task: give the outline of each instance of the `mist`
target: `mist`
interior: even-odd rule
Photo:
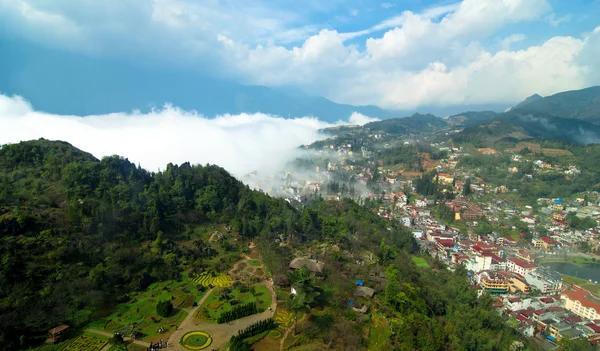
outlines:
[[[289,119],[258,113],[252,114],[224,115],[209,119],[193,111],[185,111],[169,104],[145,114],[135,111],[128,113],[113,113],[104,115],[76,116],[59,115],[36,111],[32,105],[22,97],[16,96],[11,97],[0,94],[0,145],[41,138],[65,141],[100,158],[111,155],[120,155],[150,171],[163,170],[168,163],[180,164],[188,161],[193,164],[217,164],[239,178],[252,171],[256,171],[263,176],[284,170],[289,163],[302,152],[298,147],[325,138],[318,130],[332,125],[310,117]],[[365,123],[373,119],[365,116],[353,115],[351,123]]]

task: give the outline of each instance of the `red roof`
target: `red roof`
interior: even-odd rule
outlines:
[[[554,299],[549,297],[543,297],[545,298],[540,298],[540,301],[544,303],[553,303],[554,301]]]
[[[524,310],[520,311],[520,314],[524,316],[531,316],[534,312],[534,310],[530,309],[526,309],[528,310]]]
[[[523,268],[535,268],[536,266],[535,264],[529,263],[521,259],[515,258],[511,258],[510,261]]]
[[[509,302],[513,303],[515,302],[519,302],[522,300],[518,297],[513,297],[515,298],[508,298]]]
[[[595,333],[600,333],[600,326],[597,325],[592,323],[587,323],[589,324],[585,324],[585,326],[590,328]]]
[[[588,308],[592,308],[598,313],[600,313],[600,304],[588,298],[591,296],[590,292],[584,289],[580,289],[576,291],[574,291],[567,289],[561,293],[566,296],[571,300],[579,301],[584,307]]]
[[[454,247],[455,244],[453,240],[451,239],[446,239],[436,238],[436,241],[442,245],[442,246],[447,247]]]
[[[563,309],[562,307],[558,306],[552,306],[547,309],[552,312],[562,311]]]

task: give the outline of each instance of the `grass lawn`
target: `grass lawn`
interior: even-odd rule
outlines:
[[[263,264],[258,260],[253,259],[248,261],[249,265],[255,267],[260,266]]]
[[[369,335],[369,344],[368,351],[386,350],[388,346],[387,343],[391,335],[389,324],[386,319],[376,315],[374,315],[373,318],[371,328]]]
[[[266,287],[262,285],[257,285],[255,288],[255,294],[248,292],[244,293],[240,293],[238,289],[232,289],[230,296],[235,300],[239,301],[240,304],[246,303],[255,302],[260,312],[267,309],[271,303],[271,295]],[[221,294],[221,289],[215,289],[210,296],[206,299],[204,303],[198,311],[197,318],[202,318],[204,310],[208,312],[208,320],[216,321],[220,314],[231,309],[232,307],[229,300],[220,301],[219,297]]]
[[[557,256],[558,257],[548,256],[541,260],[542,263],[569,263],[575,265],[579,267],[583,267],[585,264],[598,263],[598,260],[593,260],[595,259],[580,256],[576,256],[566,257],[568,258]]]
[[[167,333],[175,330],[175,326],[178,326],[183,320],[187,314],[184,308],[191,308],[193,303],[199,301],[205,293],[196,289],[196,284],[185,279],[182,281],[170,281],[152,284],[146,291],[131,294],[131,301],[117,305],[111,313],[106,317],[97,319],[88,326],[89,328],[111,333],[118,332],[129,334],[131,331],[131,325],[136,324],[135,330],[144,334],[143,340],[148,340],[156,337],[158,327],[162,326]],[[156,303],[165,300],[169,300],[174,305],[175,309],[173,315],[165,318],[159,317],[156,313]]]
[[[420,268],[431,268],[430,266],[424,258],[420,257],[412,256],[412,261]]]
[[[594,294],[598,297],[600,297],[600,285],[591,283],[587,280],[567,275],[560,274],[563,278],[563,281],[570,284],[575,284],[587,290],[588,290]]]

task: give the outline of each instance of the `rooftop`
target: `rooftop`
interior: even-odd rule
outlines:
[[[324,267],[325,263],[320,261],[306,258],[296,258],[290,263],[289,268],[294,269],[298,269],[305,265],[306,265],[309,270],[313,272],[320,273],[322,272]]]

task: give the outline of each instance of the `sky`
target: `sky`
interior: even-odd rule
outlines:
[[[297,146],[320,138],[316,130],[328,125],[310,116],[285,119],[260,113],[223,114],[210,119],[189,108],[169,105],[168,99],[157,101],[153,110],[131,111],[118,108],[91,116],[71,116],[37,108],[32,97],[18,91],[35,92],[41,85],[51,85],[54,91],[68,90],[72,101],[86,100],[76,92],[82,88],[104,77],[105,67],[115,67],[115,75],[129,67],[143,67],[148,71],[164,71],[234,84],[258,85],[321,96],[338,103],[379,106],[390,110],[408,110],[428,106],[503,104],[509,106],[535,93],[544,96],[600,84],[600,0],[464,0],[460,1],[400,0],[302,0],[293,2],[280,0],[0,0],[0,145],[40,137],[65,140],[99,157],[116,153],[153,171],[169,162],[216,163],[237,174],[284,161]],[[117,90],[121,100],[133,100],[138,95],[134,88],[106,86]],[[172,82],[157,74],[152,83],[170,91]],[[1,77],[10,75],[23,89],[12,89]],[[26,52],[60,52],[50,63],[47,55]],[[363,123],[371,117],[355,114],[352,121]],[[90,66],[69,57],[89,57]],[[60,72],[50,79],[43,71]],[[113,101],[99,101],[109,107]],[[61,72],[86,72],[68,75]]]
[[[293,2],[282,0],[80,0],[0,0],[0,37],[110,60],[160,67],[174,67],[192,73],[209,74],[242,83],[278,87],[295,87],[311,94],[323,96],[339,103],[372,104],[388,109],[411,109],[419,106],[515,102],[535,93],[543,95],[600,84],[598,53],[600,49],[600,0],[465,0],[461,1],[399,0],[376,1],[372,0],[304,0]]]

